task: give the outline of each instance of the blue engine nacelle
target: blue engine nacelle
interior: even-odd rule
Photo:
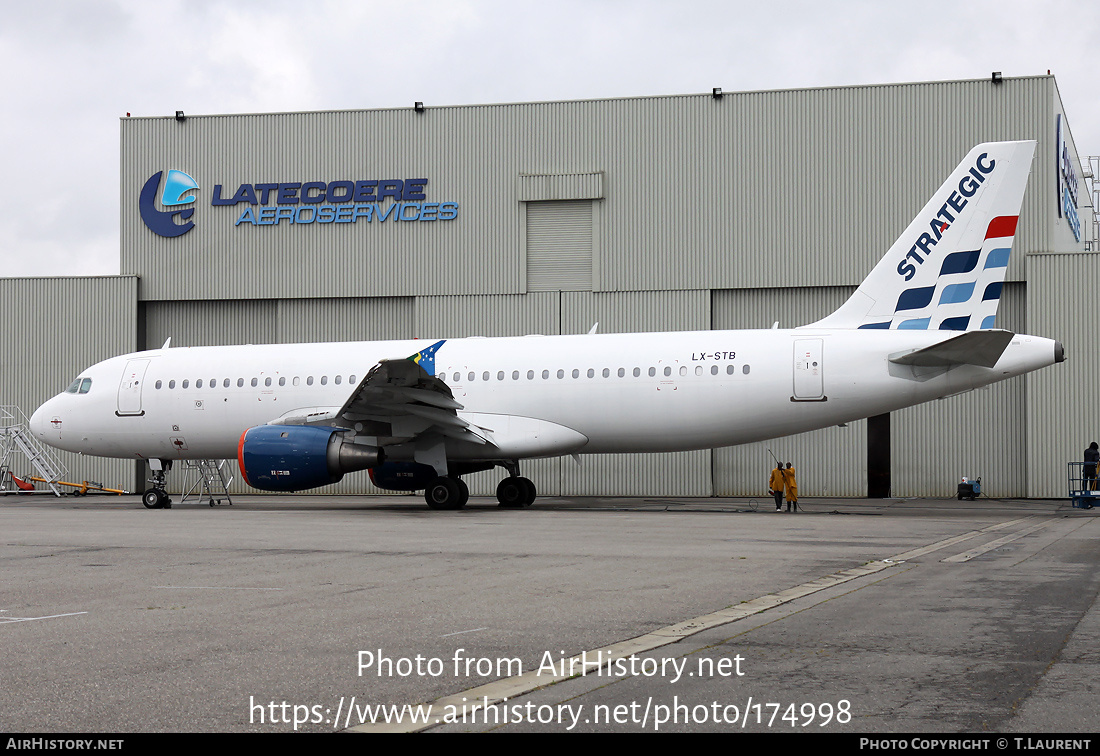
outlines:
[[[381,465],[370,469],[369,474],[374,485],[380,488],[389,490],[414,491],[426,489],[438,475],[432,466],[414,462],[386,462]]]
[[[376,467],[382,463],[384,455],[381,449],[353,443],[345,439],[340,429],[329,427],[289,425],[264,425],[248,429],[241,436],[238,447],[238,464],[246,483],[255,488],[271,491],[295,491],[323,486],[340,481],[345,473]]]

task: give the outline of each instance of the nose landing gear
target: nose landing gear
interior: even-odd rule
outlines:
[[[166,474],[171,468],[171,460],[166,461],[157,459],[150,459],[149,463],[152,473],[151,483],[152,487],[146,490],[142,496],[142,502],[145,508],[149,509],[166,508],[172,508],[172,501],[166,491]]]

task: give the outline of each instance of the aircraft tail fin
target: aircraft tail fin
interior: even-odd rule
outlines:
[[[844,305],[827,317],[806,327],[881,329],[912,329],[966,331],[993,328],[1023,197],[1035,149],[1035,141],[984,143],[971,150]]]

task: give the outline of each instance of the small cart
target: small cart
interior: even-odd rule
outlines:
[[[1097,490],[1098,486],[1096,477],[1085,479],[1084,474],[1085,462],[1069,462],[1067,466],[1069,495],[1073,507],[1077,508],[1090,509],[1100,504],[1100,490]]]
[[[965,498],[973,502],[977,497],[981,495],[981,478],[971,479],[963,476],[962,481],[958,486],[957,491],[957,497],[960,501]]]

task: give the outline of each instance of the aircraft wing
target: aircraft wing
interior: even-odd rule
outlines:
[[[481,445],[493,442],[492,433],[459,417],[457,413],[464,406],[455,400],[448,385],[424,368],[434,368],[432,357],[442,342],[438,343],[405,359],[383,359],[367,373],[340,408],[320,407],[297,409],[270,424],[339,426],[354,430],[355,434],[374,438],[377,446],[386,446],[424,439],[446,437]]]
[[[915,350],[890,355],[889,361],[896,364],[924,367],[949,367],[961,365],[975,365],[988,368],[995,366],[997,362],[1014,337],[1014,333],[1002,330],[978,330],[965,332],[960,335],[931,346]]]
[[[398,443],[429,434],[435,434],[479,444],[490,442],[489,432],[459,417],[456,412],[464,407],[455,400],[449,387],[440,379],[427,373],[423,367],[410,359],[388,359],[381,361],[369,371],[338,413],[339,418],[353,424],[389,425],[389,431],[371,435],[386,436]]]

